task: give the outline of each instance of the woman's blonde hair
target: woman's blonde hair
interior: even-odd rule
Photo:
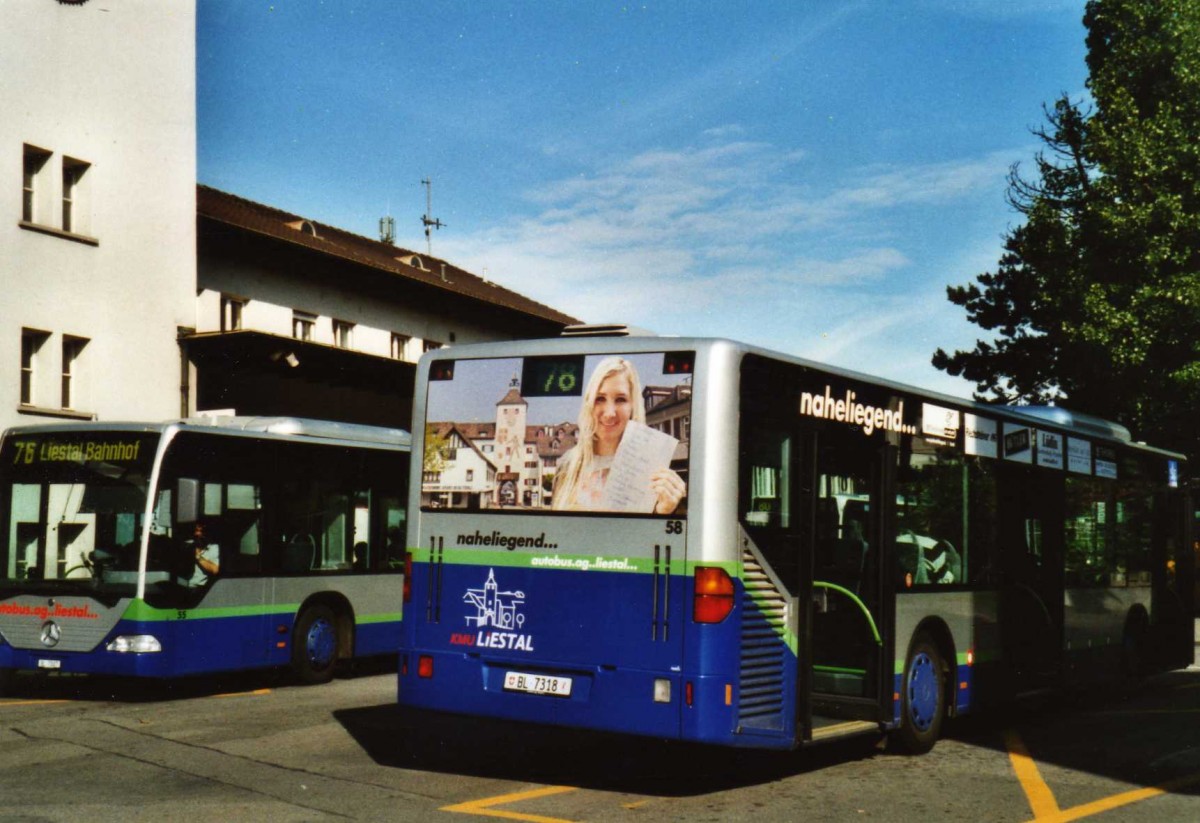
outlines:
[[[620,357],[609,357],[598,363],[586,386],[578,417],[577,444],[564,455],[556,474],[553,487],[552,510],[562,510],[574,508],[577,502],[575,498],[581,481],[587,474],[595,457],[595,442],[596,433],[594,407],[600,387],[606,379],[615,375],[624,375],[628,382],[632,405],[630,419],[645,424],[645,409],[640,378],[636,368],[631,362]]]

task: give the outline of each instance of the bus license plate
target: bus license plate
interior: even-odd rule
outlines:
[[[507,671],[505,675],[503,688],[508,691],[516,691],[528,693],[564,697],[570,697],[572,685],[572,678]]]
[[[39,669],[54,669],[56,670],[61,668],[61,660],[53,659],[40,659],[36,662]]]

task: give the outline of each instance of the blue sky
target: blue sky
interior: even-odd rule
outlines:
[[[433,235],[433,254],[588,322],[628,322],[663,334],[723,336],[965,397],[972,388],[928,365],[934,348],[968,348],[981,333],[945,297],[945,288],[996,267],[1004,232],[1020,219],[1004,202],[1006,171],[1016,161],[1028,169],[1038,145],[1029,130],[1043,123],[1042,107],[1060,95],[1085,96],[1084,0],[897,0],[893,2],[410,2],[406,0],[198,0],[198,169],[201,183],[373,238],[385,213],[396,218],[396,244],[424,252],[425,177],[433,181],[433,214],[447,225]]]

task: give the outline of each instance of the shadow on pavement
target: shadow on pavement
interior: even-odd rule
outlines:
[[[220,694],[247,692],[297,684],[289,669],[263,669],[253,671],[182,677],[170,680],[56,673],[16,672],[6,684],[1,698],[5,700],[55,700],[134,703],[183,700]],[[356,677],[395,672],[396,659],[393,655],[354,661],[339,670],[338,677]]]
[[[708,746],[419,711],[392,705],[337,711],[334,716],[376,762],[386,767],[631,793],[661,796],[691,796],[764,783],[850,761],[869,759],[879,754],[875,736],[832,743],[798,752],[747,750]]]

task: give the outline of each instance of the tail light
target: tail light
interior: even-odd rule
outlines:
[[[713,624],[722,622],[731,612],[734,604],[734,583],[728,573],[719,567],[701,567],[696,568],[694,574],[694,593],[693,622]]]
[[[411,552],[406,552],[404,558],[403,602],[406,604],[410,602],[411,598],[411,586],[413,562]]]

